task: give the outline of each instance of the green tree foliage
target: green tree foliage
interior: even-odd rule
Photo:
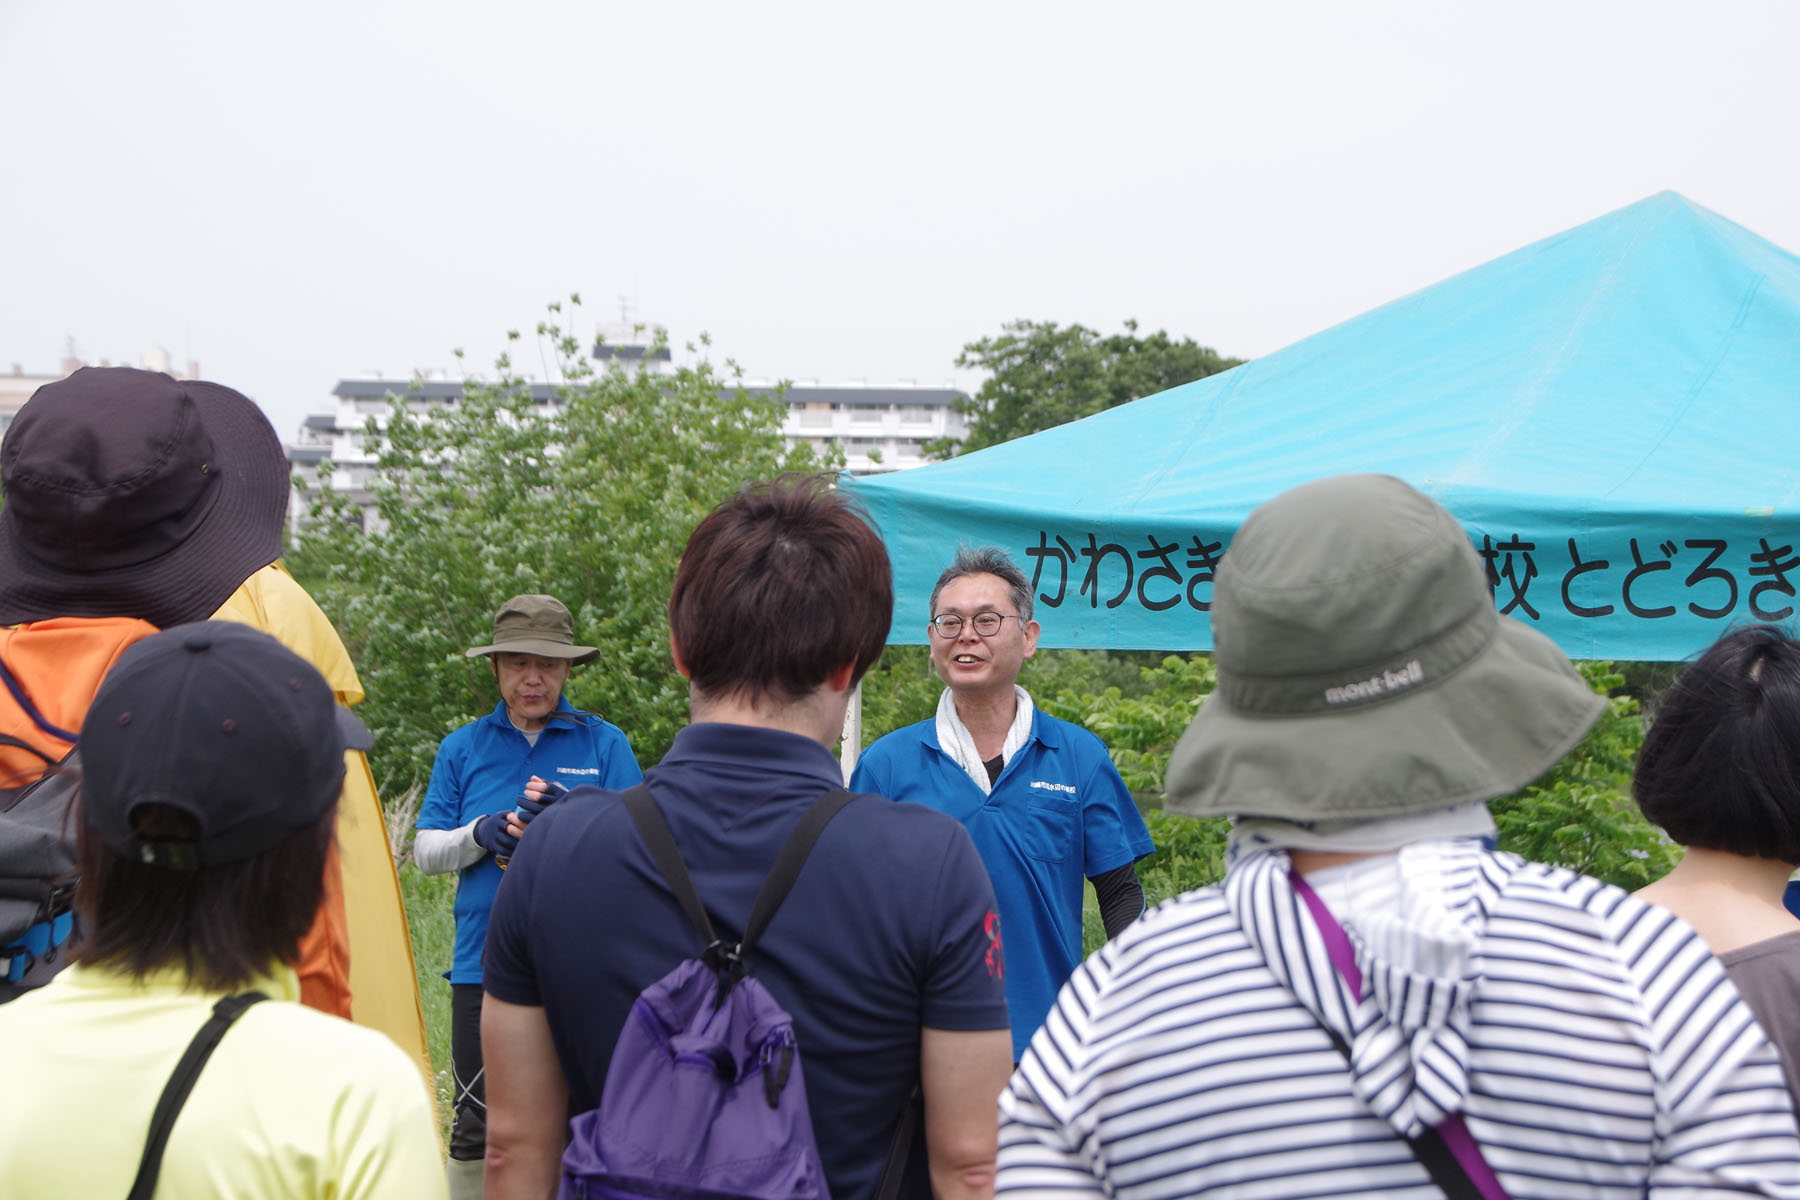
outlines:
[[[1171,655],[1154,664],[1138,667],[1138,682],[1129,691],[1116,684],[1097,689],[1064,686],[1054,694],[1038,698],[1045,712],[1086,727],[1106,744],[1125,784],[1134,795],[1150,797],[1159,805],[1170,752],[1217,680],[1210,655]]]
[[[1186,338],[1177,341],[1162,330],[1140,338],[1135,320],[1127,320],[1121,333],[1104,335],[1075,323],[1065,327],[1047,322],[1017,321],[1005,325],[1001,334],[966,344],[955,365],[990,373],[972,400],[957,402],[957,410],[972,418],[965,439],[941,439],[926,448],[940,457],[980,449],[1061,424],[1237,366],[1244,360],[1225,357]]]
[[[1616,694],[1627,681],[1611,662],[1585,662],[1578,665],[1593,690],[1609,697],[1607,708],[1577,748],[1530,787],[1490,804],[1500,831],[1500,846],[1528,859],[1564,865],[1632,891],[1664,875],[1680,859],[1680,849],[1642,816],[1631,797],[1632,773],[1645,728],[1638,701],[1630,694]]]
[[[488,664],[462,652],[486,640],[495,610],[510,595],[532,592],[555,594],[574,612],[577,641],[601,648],[599,659],[575,670],[566,692],[574,706],[602,714],[625,730],[641,763],[654,763],[686,720],[686,685],[671,667],[664,609],[680,553],[694,524],[740,485],[788,470],[818,468],[808,449],[786,449],[779,434],[784,401],[738,390],[707,361],[660,375],[617,364],[596,372],[581,339],[564,327],[563,304],[552,304],[536,335],[562,381],[550,411],[532,407],[531,386],[503,354],[491,382],[467,381],[461,402],[425,414],[394,400],[378,440],[376,419],[369,420],[370,446],[381,446],[368,533],[348,497],[325,488],[314,493],[312,525],[295,547],[290,561],[346,638],[370,699],[361,711],[376,732],[375,767],[385,790],[423,783],[441,737],[498,702]]]
[[[1531,860],[1567,866],[1632,891],[1668,872],[1680,850],[1641,816],[1631,798],[1631,775],[1644,727],[1637,699],[1621,692],[1627,680],[1610,662],[1577,664],[1593,690],[1608,698],[1606,711],[1572,752],[1526,789],[1491,801],[1501,848]],[[1125,782],[1142,805],[1157,851],[1137,865],[1149,904],[1219,880],[1223,874],[1227,821],[1173,816],[1160,808],[1169,754],[1217,679],[1209,655],[1168,655],[1153,665],[1139,665],[1136,683],[1090,687],[1075,680],[1051,694],[1033,693],[1046,712],[1089,728],[1105,742]],[[1090,951],[1101,938],[1096,912],[1087,931]]]
[[[1210,655],[1166,655],[1157,662],[1138,666],[1135,685],[1112,684],[1098,689],[1065,687],[1041,702],[1048,713],[1087,727],[1104,741],[1124,781],[1142,807],[1156,851],[1136,866],[1148,906],[1222,878],[1227,823],[1223,818],[1197,819],[1169,814],[1161,808],[1164,778],[1172,749],[1216,683],[1216,673]],[[1104,937],[1095,908],[1084,921],[1084,939],[1092,950]]]
[[[879,660],[865,675],[862,684],[862,716],[865,745],[890,732],[934,715],[943,686],[931,666],[926,646],[888,646]]]

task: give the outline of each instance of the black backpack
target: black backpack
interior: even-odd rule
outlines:
[[[45,761],[45,771],[34,779],[17,786],[0,786],[0,1004],[45,982],[64,966],[78,932],[72,904],[76,875],[74,815],[71,806],[78,779],[78,751],[72,750],[61,762],[53,761],[21,740],[0,733],[0,742],[30,751]]]
[[[66,964],[80,933],[72,906],[76,874],[76,819],[72,805],[79,778],[77,742],[80,721],[107,672],[128,647],[156,630],[146,622],[124,617],[61,617],[0,628],[0,1003],[45,982]]]

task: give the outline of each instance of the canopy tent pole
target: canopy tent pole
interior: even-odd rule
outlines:
[[[862,696],[860,679],[852,691],[846,713],[840,751],[840,762],[844,780],[847,785],[855,768],[859,756],[862,737]]]

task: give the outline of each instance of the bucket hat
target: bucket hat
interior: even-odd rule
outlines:
[[[560,601],[548,595],[528,594],[513,597],[502,606],[494,620],[492,644],[473,647],[464,652],[470,657],[500,653],[521,653],[570,659],[575,664],[586,663],[600,653],[596,647],[574,645],[571,613]]]
[[[1481,562],[1458,522],[1436,502],[1393,476],[1346,474],[1294,488],[1257,508],[1243,525],[1217,571],[1212,612],[1218,684],[1170,755],[1165,805],[1184,815],[1254,816],[1299,821],[1386,818],[1428,812],[1517,790],[1562,758],[1605,707],[1551,640],[1521,622],[1496,614]]]
[[[344,750],[370,748],[370,733],[359,719],[337,704],[331,687],[315,668],[269,635],[237,622],[209,621],[173,627],[128,647],[98,690],[83,723],[81,806],[85,821],[110,849],[135,861],[180,871],[234,862],[262,853],[323,818],[337,802],[345,773]],[[163,804],[188,814],[200,827],[197,841],[158,841],[138,836],[131,814],[143,804]]]
[[[42,386],[20,410],[0,444],[0,625],[65,616],[129,616],[166,628],[212,616],[250,574],[278,558],[290,484],[286,453],[266,417],[247,397],[225,386],[130,368],[82,368],[64,379]]]

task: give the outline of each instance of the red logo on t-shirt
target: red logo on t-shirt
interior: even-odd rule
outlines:
[[[997,913],[991,910],[985,916],[984,927],[989,943],[985,956],[985,963],[990,976],[996,979],[1004,980],[1004,963],[1000,921]]]

